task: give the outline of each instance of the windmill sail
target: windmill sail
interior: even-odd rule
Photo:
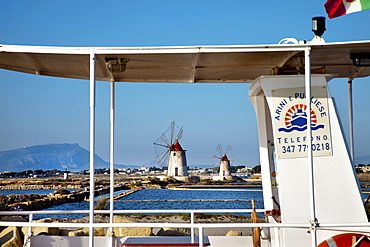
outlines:
[[[231,174],[230,173],[230,161],[227,155],[230,151],[231,150],[231,146],[229,145],[224,149],[222,148],[222,144],[219,144],[217,147],[218,156],[216,155],[212,156],[220,160],[218,166],[219,164],[219,175],[218,177],[216,176],[212,179],[217,180],[222,180],[220,181],[227,180],[231,180],[232,178]]]
[[[187,167],[186,157],[185,152],[187,151],[183,149],[180,144],[179,141],[183,134],[183,128],[178,128],[175,123],[175,121],[173,121],[170,126],[157,140],[154,145],[157,155],[158,164],[168,166],[168,170],[167,174],[168,176],[181,177],[188,176]]]

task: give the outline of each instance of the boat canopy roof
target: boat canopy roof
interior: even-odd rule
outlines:
[[[90,73],[90,55],[95,53],[96,63],[96,80],[103,81],[130,82],[186,83],[248,83],[252,82],[261,75],[304,74],[304,51],[310,48],[311,67],[312,73],[333,74],[335,78],[347,78],[366,77],[370,75],[370,67],[355,67],[351,58],[351,54],[370,54],[370,41],[349,42],[314,44],[284,44],[262,45],[195,46],[161,47],[61,47],[39,46],[0,45],[0,68],[15,71],[39,75],[81,79],[89,79]]]

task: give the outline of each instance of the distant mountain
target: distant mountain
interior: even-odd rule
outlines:
[[[42,169],[43,170],[53,170],[53,169],[77,171],[82,170],[89,169],[89,151],[81,147],[77,144],[48,144],[44,145],[38,145],[0,152],[0,172],[5,171],[18,171]],[[99,157],[100,156],[95,155],[95,167],[100,168],[109,167],[109,164]]]

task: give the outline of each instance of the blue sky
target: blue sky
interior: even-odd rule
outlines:
[[[311,40],[313,36],[311,29],[311,18],[315,16],[326,16],[323,0],[301,1],[230,1],[206,0],[190,1],[137,1],[35,0],[3,1],[0,19],[0,44],[71,46],[146,46],[274,44],[287,37],[293,37],[299,40]],[[115,160],[117,164],[148,166],[155,165],[155,154],[153,143],[174,119],[179,126],[185,127],[181,144],[187,151],[188,165],[215,165],[217,161],[210,159],[219,143],[232,146],[233,165],[254,166],[259,163],[256,117],[248,96],[249,84],[151,84],[117,83],[116,116],[116,153]],[[0,151],[47,143],[77,143],[88,150],[89,144],[89,85],[88,81],[35,76],[0,70]],[[327,21],[327,30],[323,36],[326,42],[361,40],[370,40],[370,9]],[[356,156],[370,155],[368,141],[370,137],[368,129],[370,121],[370,104],[368,98],[370,86],[370,78],[354,80],[355,134]],[[96,154],[109,161],[109,83],[98,82],[97,105],[97,133]],[[348,130],[347,97],[347,80],[337,79],[328,83],[338,105],[344,129]]]

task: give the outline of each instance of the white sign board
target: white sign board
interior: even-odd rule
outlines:
[[[307,157],[307,120],[306,109],[307,109],[304,86],[299,88],[279,89],[272,90],[273,106],[273,111],[272,113],[274,126],[276,154],[279,159],[292,158]],[[330,128],[327,98],[327,90],[326,86],[312,87],[311,108],[312,149],[314,156],[327,156],[332,155],[332,149]]]

